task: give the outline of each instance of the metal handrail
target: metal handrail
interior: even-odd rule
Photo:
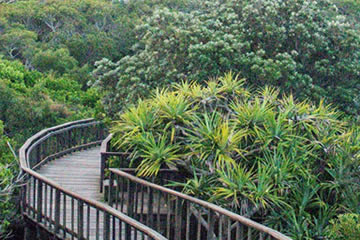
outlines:
[[[21,197],[23,215],[27,217],[41,225],[44,225],[47,230],[59,236],[61,228],[65,239],[67,234],[80,239],[86,239],[84,235],[84,218],[83,214],[84,207],[88,207],[88,215],[90,207],[96,210],[97,215],[101,212],[104,216],[104,225],[103,239],[110,240],[110,223],[115,225],[116,219],[120,225],[124,223],[127,229],[132,229],[144,234],[149,238],[157,240],[167,240],[162,235],[152,229],[109,206],[96,200],[88,199],[65,188],[53,181],[33,170],[41,162],[50,160],[49,156],[56,156],[95,145],[99,145],[103,138],[103,128],[97,129],[96,136],[91,142],[77,143],[71,137],[71,131],[91,126],[98,126],[102,123],[97,122],[93,119],[86,119],[78,121],[67,123],[54,127],[43,130],[28,139],[19,151],[19,157],[21,169],[26,180],[26,184],[23,185]],[[69,229],[60,223],[60,211],[65,211],[65,206],[61,210],[61,196],[65,205],[67,199],[71,199],[73,209],[75,200],[78,203],[77,230]],[[48,201],[44,197],[44,186],[46,191],[55,192],[54,217],[51,210],[50,217],[44,213],[44,201]],[[60,146],[59,152],[57,143],[55,147],[44,146],[44,150],[39,147],[42,143],[46,143],[50,137],[68,133],[68,138],[62,144],[67,146]],[[37,152],[35,164],[32,165],[29,159],[31,154],[36,150]],[[42,158],[41,149],[47,153]],[[46,148],[56,151],[48,155],[51,150],[46,151]],[[89,235],[89,226],[87,229]],[[75,143],[73,147],[71,143]],[[53,195],[51,192],[51,200]],[[98,216],[96,221],[99,221]],[[97,229],[99,223],[97,222]]]

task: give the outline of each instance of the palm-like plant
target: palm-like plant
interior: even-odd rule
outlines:
[[[218,167],[223,167],[226,163],[235,164],[234,155],[242,155],[242,150],[237,146],[247,135],[247,131],[235,131],[228,120],[223,120],[221,116],[215,112],[210,115],[206,113],[204,114],[195,121],[192,128],[188,130],[191,134],[188,139],[193,143],[190,145],[191,155],[196,155],[199,159],[204,160]]]
[[[174,90],[158,90],[151,100],[140,101],[137,106],[129,108],[114,125],[112,131],[115,135],[115,144],[120,150],[130,152],[129,157],[141,176],[156,175],[161,168],[177,168],[190,176],[184,183],[178,183],[186,193],[214,202],[231,210],[263,222],[290,235],[295,239],[323,238],[325,225],[335,214],[352,211],[359,212],[360,184],[359,176],[360,162],[360,128],[350,126],[340,118],[340,113],[321,102],[317,105],[304,101],[299,103],[291,95],[280,97],[278,91],[272,88],[265,87],[257,91],[251,91],[244,88],[244,81],[230,73],[221,78],[210,80],[205,86],[185,82],[175,85]]]
[[[150,132],[145,134],[141,134],[138,138],[139,147],[138,148],[139,154],[142,159],[140,163],[137,168],[139,176],[143,176],[146,177],[150,176],[155,175],[159,172],[160,168],[168,167],[170,168],[175,166],[175,161],[179,159],[179,155],[178,152],[180,148],[179,146],[175,144],[173,145],[169,144],[168,137],[165,135],[161,136],[156,139]]]
[[[242,213],[245,215],[250,216],[251,208],[250,204],[255,208],[255,204],[250,203],[249,188],[251,184],[256,177],[253,169],[247,169],[239,164],[236,166],[217,171],[218,179],[221,184],[220,186],[215,187],[215,190],[213,198],[222,203],[222,205],[226,206],[231,209],[242,209]]]
[[[120,120],[114,122],[114,125],[110,131],[114,134],[113,143],[119,147],[130,144],[130,145],[134,144],[132,140],[142,133],[153,130],[159,123],[157,117],[157,110],[152,107],[149,102],[140,100],[136,106],[131,107],[120,116]]]

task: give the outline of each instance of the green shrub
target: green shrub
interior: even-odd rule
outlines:
[[[328,235],[329,239],[336,240],[358,240],[360,237],[360,215],[356,214],[342,214],[344,215],[339,215],[337,219],[330,221],[330,225],[327,229],[328,231]]]
[[[13,140],[12,142],[7,136],[4,135],[3,123],[0,119],[0,180],[1,178],[0,185],[0,238],[5,240],[5,237],[9,236],[9,230],[12,222],[18,219],[18,210],[16,202],[14,193],[16,192],[15,183],[18,170],[18,166],[8,146],[8,143],[14,144]]]
[[[278,90],[267,86],[257,91],[245,89],[245,82],[229,73],[223,77],[209,81],[204,87],[194,82],[185,82],[175,85],[175,90],[159,90],[149,99],[140,101],[126,110],[114,124],[111,130],[114,135],[113,143],[121,151],[129,153],[127,160],[137,169],[138,176],[156,175],[160,168],[176,167],[187,176],[193,176],[183,186],[185,192],[215,203],[286,233],[295,239],[309,239],[324,237],[324,229],[332,217],[343,211],[359,212],[360,185],[357,175],[359,167],[360,128],[340,120],[341,115],[335,110],[321,102],[315,105],[307,101],[296,101],[291,94],[280,97]]]
[[[43,74],[37,71],[28,71],[20,61],[10,61],[0,58],[0,120],[4,121],[6,135],[14,139],[18,144],[22,144],[27,137],[44,128],[53,126],[69,120],[89,117],[95,114],[94,108],[98,106],[98,102],[100,97],[96,89],[82,90],[81,84],[65,75],[62,77],[58,77],[54,74]]]
[[[327,103],[332,103],[347,113],[357,114],[359,108],[360,50],[360,33],[350,18],[340,14],[334,4],[327,0],[282,0],[278,1],[268,0],[249,0],[243,1],[229,0],[227,1],[204,1],[193,11],[184,11],[165,8],[158,9],[144,22],[136,27],[138,42],[133,46],[134,52],[115,62],[105,59],[98,62],[95,74],[97,78],[93,85],[100,86],[106,95],[104,101],[110,115],[121,109],[125,102],[134,102],[140,96],[147,96],[151,89],[185,79],[203,82],[227,71],[239,72],[241,77],[245,77],[254,86],[272,85],[280,88],[281,93],[290,93],[302,100],[308,99],[318,101],[323,97]]]

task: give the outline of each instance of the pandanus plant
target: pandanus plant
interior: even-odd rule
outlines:
[[[348,212],[360,212],[359,155],[360,145],[359,128],[343,120],[340,113],[322,102],[315,104],[305,101],[299,102],[291,95],[280,96],[276,89],[268,87],[256,90],[246,87],[246,81],[237,77],[231,72],[217,79],[211,79],[204,86],[186,81],[175,85],[173,89],[157,90],[152,98],[140,101],[126,110],[112,128],[114,135],[113,144],[121,151],[126,151],[139,176],[152,176],[157,174],[161,168],[177,168],[189,177],[184,182],[176,184],[182,187],[184,192],[215,203],[238,213],[257,220],[281,231],[296,239],[325,238],[325,227],[336,214]]]

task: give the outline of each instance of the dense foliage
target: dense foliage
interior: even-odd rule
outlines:
[[[98,115],[105,110],[112,117],[128,103],[133,103],[141,96],[146,96],[156,87],[177,83],[178,91],[157,91],[154,104],[144,101],[124,112],[116,132],[128,133],[123,139],[129,139],[120,148],[127,146],[132,150],[130,157],[143,175],[155,174],[157,170],[165,165],[174,165],[192,178],[186,186],[187,192],[217,203],[284,231],[299,239],[323,235],[325,226],[334,215],[344,212],[359,213],[356,172],[354,163],[358,130],[338,121],[338,114],[323,105],[317,107],[307,102],[293,102],[291,97],[280,98],[275,96],[290,92],[300,100],[318,100],[322,98],[355,117],[359,112],[360,50],[360,0],[335,0],[337,8],[328,0],[247,0],[243,1],[229,0],[204,1],[200,0],[134,0],[126,1],[84,0],[75,1],[0,0],[0,238],[8,234],[9,226],[16,217],[14,186],[18,168],[8,142],[16,149],[31,135],[43,128],[67,121]],[[185,79],[203,84],[210,78],[214,78],[231,69],[249,80],[245,83],[232,80],[229,76],[206,86],[190,83],[178,84]],[[346,225],[357,221],[353,215],[345,215],[330,221],[332,227],[327,230],[329,236],[342,232]],[[272,85],[278,87],[279,93],[270,88],[251,96],[242,84],[254,86]],[[238,168],[228,169],[228,164],[235,164]],[[103,96],[103,107],[97,101]],[[163,127],[166,134],[159,136]],[[299,186],[303,179],[306,187]],[[258,166],[268,166],[265,171]],[[96,87],[90,89],[87,82]]]
[[[137,43],[133,46],[134,52],[115,62],[105,59],[97,63],[96,75],[97,79],[94,84],[101,87],[106,94],[104,101],[109,113],[113,114],[122,108],[124,101],[132,102],[140,96],[147,95],[152,88],[187,79],[203,82],[224,72],[231,70],[239,72],[241,76],[247,78],[249,83],[259,86],[266,84],[279,87],[281,92],[291,92],[298,98],[303,100],[308,99],[317,101],[324,97],[326,102],[334,104],[349,114],[357,114],[359,109],[360,53],[360,33],[357,22],[337,9],[333,3],[327,0],[287,0],[275,1],[271,0],[219,1],[204,1],[191,11],[184,11],[165,8],[158,9],[144,22],[138,24],[136,29]]]
[[[175,86],[175,90],[158,90],[151,99],[140,101],[134,106],[126,110],[112,128],[114,135],[114,143],[120,150],[129,153],[128,158],[138,170],[138,175],[145,176],[156,175],[160,168],[176,167],[187,175],[193,174],[183,186],[185,192],[213,202],[240,214],[252,218],[289,235],[295,239],[311,239],[323,237],[328,223],[336,214],[349,211],[359,213],[360,188],[358,175],[359,171],[360,129],[349,126],[347,122],[340,121],[340,114],[322,102],[317,105],[311,104],[307,101],[300,102],[295,100],[292,95],[279,96],[279,91],[268,86],[256,92],[244,88],[244,81],[236,78],[230,73],[219,79],[209,81],[205,87],[195,83],[184,82]]]
[[[43,74],[37,71],[28,71],[21,62],[15,61],[10,61],[0,58],[0,239],[4,239],[12,235],[13,230],[21,225],[15,223],[21,219],[17,214],[18,211],[17,198],[18,191],[16,178],[18,173],[18,164],[10,150],[8,143],[12,145],[15,151],[28,137],[44,128],[49,127],[74,119],[79,119],[89,117],[94,115],[99,96],[95,89],[82,90],[81,84],[71,79],[64,77],[57,77],[52,74]]]
[[[129,53],[132,42],[131,32],[132,24],[139,18],[134,18],[135,21],[130,21],[131,15],[125,13],[126,8],[122,8],[107,1],[90,0],[74,1],[58,1],[54,0],[48,1],[28,0],[30,1],[17,1],[12,4],[6,4],[0,5],[0,42],[1,52],[6,56],[13,59],[20,59],[29,68],[34,68],[43,72],[54,71],[60,74],[69,73],[73,76],[84,77],[88,78],[89,69],[95,61],[105,57],[116,60]],[[86,75],[80,75],[85,71]]]
[[[1,186],[0,213],[0,226],[1,238],[9,233],[9,226],[16,215],[14,204],[14,178],[17,164],[9,151],[7,141],[11,142],[16,151],[27,138],[41,129],[59,124],[68,121],[100,115],[102,108],[98,103],[100,96],[96,88],[88,88],[87,83],[90,80],[94,62],[104,57],[116,61],[131,53],[135,38],[134,26],[141,21],[143,16],[151,14],[158,5],[182,9],[190,7],[188,0],[151,0],[132,1],[127,4],[120,2],[100,0],[62,1],[52,0],[48,1],[28,0],[0,1],[0,119],[3,123],[0,138],[0,182]]]
[[[27,70],[24,65],[17,61],[9,61],[0,58],[0,118],[4,123],[4,130],[7,136],[14,138],[17,142],[21,143],[32,134],[46,127],[52,126],[70,119],[78,119],[94,115],[94,109],[99,98],[98,94],[94,89],[90,89],[83,91],[80,84],[74,80],[63,77],[56,77],[51,74],[43,74],[39,72]]]
[[[11,151],[9,147],[13,142],[8,137],[4,135],[3,128],[3,124],[0,119],[0,224],[0,239],[5,239],[9,234],[8,229],[10,224],[17,220],[16,211],[17,208],[13,193],[16,191],[15,185],[16,179],[17,170],[18,166]]]
[[[132,54],[132,46],[135,42],[135,36],[134,26],[142,21],[142,17],[151,13],[156,6],[164,6],[182,9],[190,7],[187,0],[145,1],[133,0],[126,4],[122,1],[90,0],[73,1],[67,0],[63,1],[51,0],[47,1],[31,0],[21,0],[8,4],[0,4],[0,52],[8,58],[21,60],[27,68],[35,69],[42,72],[47,72],[51,71],[61,75],[65,73],[82,83],[82,87],[87,88],[86,83],[91,77],[94,62],[106,58],[116,61],[127,55]]]
[[[329,239],[336,240],[355,240],[359,239],[360,233],[360,215],[358,214],[343,214],[338,217],[338,219],[330,221],[330,225],[328,227],[328,235]]]

